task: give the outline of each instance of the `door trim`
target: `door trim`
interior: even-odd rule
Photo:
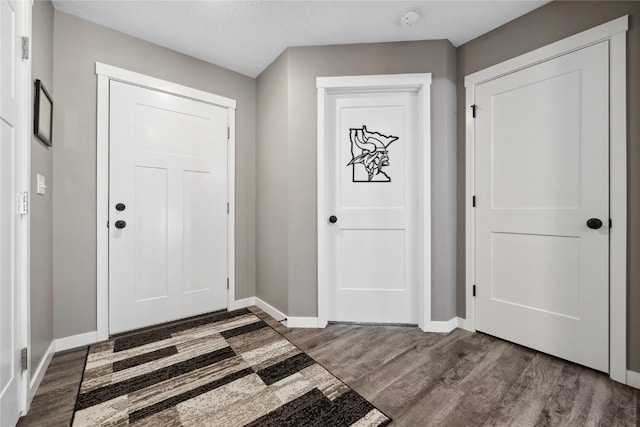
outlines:
[[[483,83],[606,40],[609,41],[610,55],[610,186],[610,216],[613,222],[610,232],[610,264],[609,269],[610,304],[609,339],[610,344],[609,365],[610,379],[627,384],[627,324],[627,276],[627,170],[626,71],[626,32],[628,28],[628,15],[619,18],[469,75],[465,77],[466,98],[465,111],[466,141],[465,243],[466,265],[465,287],[466,295],[466,313],[463,328],[475,332],[475,299],[472,294],[475,281],[475,212],[472,202],[475,191],[475,133],[474,120],[470,106],[474,104],[476,86]]]
[[[227,309],[231,309],[235,301],[235,132],[235,120],[236,104],[235,100],[149,76],[124,69],[96,62],[97,88],[97,197],[96,222],[97,268],[97,341],[108,340],[109,333],[109,231],[107,227],[109,207],[109,107],[110,98],[109,82],[113,80],[222,107],[227,109],[227,121],[229,130],[227,168],[228,198],[229,208],[227,228],[227,247],[228,255],[227,274],[229,281],[227,300]]]
[[[325,193],[325,169],[327,165],[325,157],[325,100],[328,95],[345,91],[365,93],[383,90],[411,90],[418,93],[418,125],[419,143],[424,146],[422,164],[428,173],[423,173],[422,190],[424,196],[422,221],[423,227],[423,273],[424,281],[419,286],[419,327],[424,331],[431,331],[433,327],[431,317],[431,173],[431,130],[430,123],[431,73],[415,74],[321,77],[316,78],[318,119],[317,126],[317,254],[318,270],[318,327],[323,328],[328,324],[329,304],[329,289],[328,260],[329,250],[327,242],[327,235],[329,228],[326,218]]]
[[[27,210],[27,214],[15,216],[15,256],[14,263],[16,284],[19,293],[15,316],[17,324],[17,343],[20,348],[27,348],[28,355],[27,362],[27,370],[23,372],[19,379],[18,392],[19,405],[22,415],[27,415],[33,397],[29,386],[32,369],[31,362],[32,353],[31,349],[30,286],[30,257],[31,237],[30,231],[31,213],[31,204],[29,199]],[[16,131],[15,138],[16,144],[14,172],[16,193],[27,193],[31,197],[31,141],[33,125],[33,107],[32,100],[33,88],[31,55],[26,59],[18,59],[16,74]],[[19,12],[16,22],[16,33],[23,37],[28,37],[28,51],[32,53],[32,14],[33,0],[15,2]]]

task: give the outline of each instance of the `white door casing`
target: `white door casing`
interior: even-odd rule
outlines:
[[[96,72],[98,83],[97,110],[97,207],[96,224],[97,276],[97,326],[96,337],[97,341],[109,339],[109,248],[110,230],[107,226],[110,212],[109,193],[109,121],[110,101],[109,90],[111,82],[116,81],[154,90],[159,92],[205,103],[224,108],[227,113],[228,132],[227,163],[227,194],[228,198],[227,257],[228,286],[227,299],[229,308],[233,306],[235,299],[235,114],[236,104],[235,100],[128,70],[96,62]]]
[[[466,211],[467,295],[467,315],[463,326],[469,330],[482,330],[609,372],[612,379],[626,383],[626,193],[625,34],[629,21],[626,16],[465,77],[467,105],[476,105],[477,119],[470,107],[466,113],[467,131],[467,207]],[[603,227],[597,230],[587,229],[586,220],[593,217],[602,219]],[[523,138],[513,139],[517,128],[523,128]],[[473,195],[478,195],[476,208],[472,204]],[[526,102],[516,100],[526,95]],[[478,285],[475,298],[472,288]],[[609,229],[609,217],[614,227]]]
[[[226,308],[228,267],[227,252],[228,204],[227,161],[227,110],[222,107],[111,80],[110,91],[109,279],[109,332],[114,333]]]
[[[16,127],[17,103],[16,92],[17,34],[16,36],[17,5],[15,1],[3,0],[0,4],[0,31],[1,35],[0,58],[0,218],[0,425],[15,425],[20,414],[19,397],[20,365],[20,352],[17,335],[18,331],[16,312],[18,305],[18,290],[15,274],[15,242],[14,238],[16,213],[14,200],[16,192],[14,171],[16,159],[16,148],[17,142]]]
[[[414,75],[396,75],[318,78],[318,306],[319,326],[323,328],[329,320],[382,323],[416,323],[428,330],[430,321],[430,195],[429,93],[430,75]],[[338,221],[331,223],[330,216],[335,216]]]
[[[29,188],[29,174],[31,122],[31,75],[30,60],[22,58],[22,36],[30,37],[31,4],[26,1],[1,0],[0,5],[0,297],[0,425],[15,425],[21,413],[26,413],[28,406],[28,369],[21,372],[20,349],[28,347],[29,335],[28,315],[29,225],[27,192]]]
[[[476,123],[476,329],[602,371],[608,371],[608,240],[609,236],[608,117],[608,41],[597,44],[476,86],[477,119]],[[592,217],[604,222],[599,230],[590,229],[586,223]]]

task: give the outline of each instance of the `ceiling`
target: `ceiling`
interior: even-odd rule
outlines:
[[[458,46],[547,3],[543,0],[527,1],[326,1],[189,1],[183,0],[127,1],[105,0],[53,0],[54,7],[58,10],[249,76],[256,78],[286,47],[437,39],[449,39],[454,45]],[[400,16],[406,9],[417,9],[422,17],[412,26],[407,27],[400,25]]]

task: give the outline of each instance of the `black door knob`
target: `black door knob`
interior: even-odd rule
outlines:
[[[331,223],[336,223],[338,219],[337,218],[335,215],[333,215],[329,217],[330,224]]]
[[[591,229],[598,229],[602,227],[603,223],[600,219],[596,218],[590,218],[587,222],[587,226]]]
[[[118,211],[124,211],[126,209],[126,205],[122,203],[118,203],[117,205],[116,203],[115,209]]]
[[[125,228],[127,224],[126,223],[124,220],[119,220],[115,222],[115,226],[117,229],[121,229]]]

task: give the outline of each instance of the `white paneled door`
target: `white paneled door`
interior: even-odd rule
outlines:
[[[15,260],[16,206],[15,202],[16,188],[15,172],[17,143],[16,126],[17,114],[16,79],[19,39],[17,35],[18,13],[16,1],[0,0],[0,7],[0,426],[12,426],[16,424],[20,415],[20,405],[19,401],[21,366],[17,318],[19,291],[16,278]]]
[[[476,89],[476,230],[476,328],[481,331],[602,371],[608,372],[609,328],[609,115],[609,47],[606,41],[478,85]]]
[[[418,284],[420,280],[421,264],[417,262],[422,241],[422,230],[418,228],[420,183],[419,160],[422,153],[417,142],[417,92],[341,93],[328,96],[326,117],[327,140],[327,193],[325,197],[328,227],[329,311],[328,320],[382,323],[418,323]]]
[[[227,157],[228,153],[227,126],[227,109],[217,106],[123,83],[110,81],[109,289],[109,333],[115,333],[208,312],[227,307]]]

